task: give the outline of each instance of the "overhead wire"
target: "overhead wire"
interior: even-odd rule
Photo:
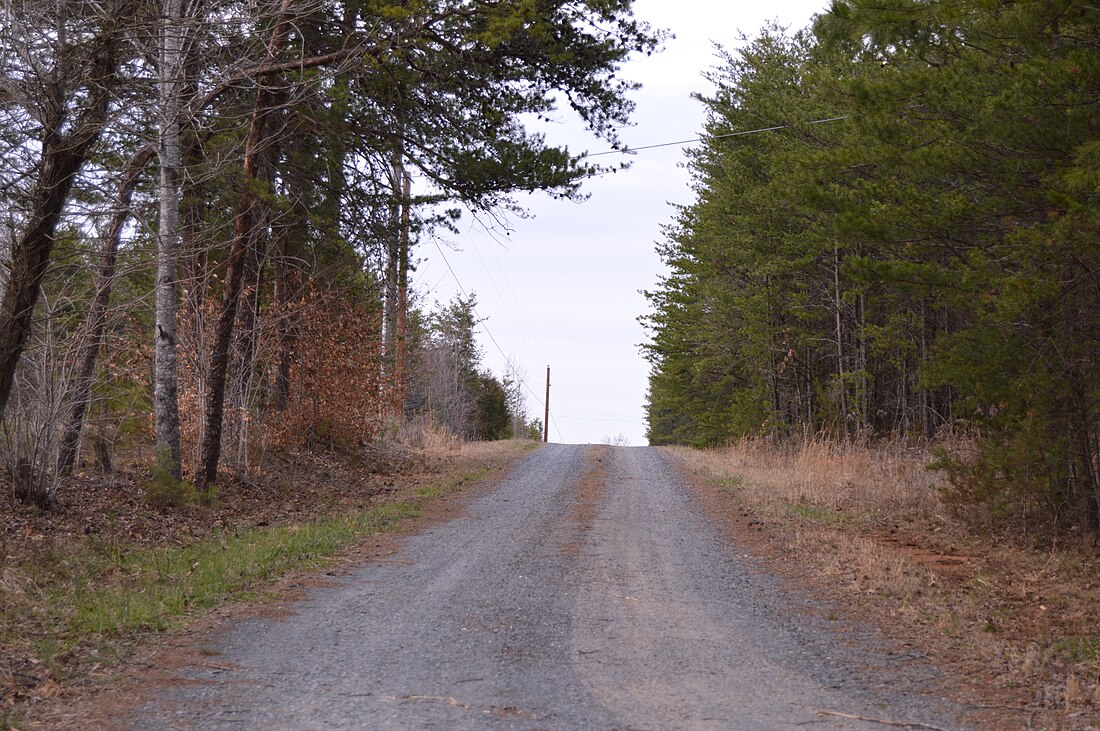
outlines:
[[[746,130],[742,130],[708,136],[584,154],[582,158],[596,157],[617,154],[628,155],[643,151],[701,142],[705,140],[724,139],[784,130],[795,127],[793,123]],[[508,365],[514,375],[539,406],[545,408],[545,403],[525,379],[521,376],[512,359],[503,349],[476,310],[472,308],[487,336]],[[470,298],[438,242],[433,240],[434,245],[452,278],[464,296]],[[589,417],[566,416],[562,415],[563,419],[616,423],[641,424],[641,422],[615,419],[604,419]],[[475,243],[475,252],[493,287],[502,300],[503,296]],[[803,125],[815,125],[850,119],[851,115],[839,116],[808,121]],[[601,388],[628,388],[621,386],[600,386],[593,384],[559,384],[565,386]],[[555,415],[551,413],[549,418],[560,441],[565,441],[556,421]],[[513,323],[526,347],[531,348],[526,338],[513,317]],[[505,283],[513,300],[518,304],[518,299],[505,278]],[[534,332],[524,317],[525,323],[534,338]],[[499,260],[495,261],[500,268]]]
[[[644,425],[643,422],[634,420],[602,418],[592,417],[573,416],[561,414],[562,419],[595,422],[621,423],[635,425]]]
[[[505,299],[485,261],[481,254],[476,241],[472,241],[471,243],[475,253],[493,288],[501,300]],[[503,280],[516,306],[515,309],[523,320],[531,334],[532,338],[535,338],[533,330],[527,322],[522,309],[516,296],[507,281],[507,277],[505,274]],[[524,346],[528,351],[532,350],[531,346],[515,318],[513,315],[513,311],[510,307],[507,311],[508,316],[512,323]],[[531,391],[530,387],[520,375],[519,370],[516,365],[509,356],[505,355],[498,345],[496,349],[500,350],[514,376],[518,378],[529,391]],[[542,356],[544,360],[548,360],[535,339],[537,349]],[[564,442],[564,438],[554,421],[555,429],[559,431],[559,436]],[[544,406],[544,403],[536,396],[536,400],[540,406]],[[502,274],[504,274],[503,269],[500,267],[499,260],[495,261]],[[553,421],[554,414],[551,412],[551,421]]]
[[[476,307],[472,307],[474,314],[478,317],[480,325],[498,351],[512,369],[519,381],[541,407],[545,408],[545,403],[518,372],[514,366],[510,357],[505,352],[491,332],[485,324],[485,320],[477,312]],[[433,239],[433,244],[462,294],[469,300],[470,296],[458,278],[438,242]],[[557,424],[553,414],[551,414],[551,422],[560,442],[566,442]]]
[[[490,250],[497,268],[501,272],[503,282],[515,305],[515,309],[531,337],[531,341],[527,339],[512,314],[511,310],[507,313],[516,327],[516,331],[528,351],[532,349],[530,343],[533,342],[538,353],[544,362],[550,363],[550,360],[542,349],[532,327],[524,314],[523,307],[511,286],[494,248],[490,246]],[[475,221],[483,233],[500,246],[506,248],[503,240],[496,235],[492,228],[486,226],[479,221]],[[499,290],[480,253],[476,240],[471,240],[473,247],[494,288],[499,296],[504,299]],[[566,411],[570,410],[569,404],[562,397],[561,392],[557,392],[556,403]],[[550,412],[553,420],[554,413]]]
[[[659,143],[636,147],[628,147],[593,153],[586,153],[580,157],[594,157],[618,154],[630,154],[641,151],[694,143],[708,140],[729,138],[777,131],[796,127],[796,124],[785,124],[749,130],[744,130],[677,141]],[[803,124],[807,125],[813,125],[850,119],[852,115],[845,115],[836,117],[813,120]]]

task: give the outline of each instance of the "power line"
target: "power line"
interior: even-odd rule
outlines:
[[[768,127],[746,130],[689,139],[594,153],[587,153],[582,157],[593,157],[617,154],[630,154],[641,151],[695,143],[710,139],[723,139],[771,132],[791,128],[796,125],[786,124]],[[486,334],[523,386],[539,406],[543,406],[544,402],[524,379],[519,377],[518,370],[513,363],[511,357],[506,354],[480,316],[474,309]],[[463,296],[469,297],[437,241],[432,241]],[[561,416],[566,419],[626,423],[638,425],[640,422],[620,420]],[[845,115],[836,117],[813,120],[805,123],[807,125],[821,124],[849,119],[851,115]],[[475,251],[494,288],[496,283],[475,245]],[[552,413],[551,421],[560,441],[565,441]],[[591,384],[560,384],[564,386],[599,387]],[[604,175],[614,171],[605,171],[595,175]],[[520,331],[520,336],[526,343],[526,339]],[[513,299],[516,299],[514,292],[510,290]]]
[[[582,157],[592,157],[616,154],[630,154],[640,151],[680,145],[691,144],[710,139],[720,139],[750,135],[787,129],[797,125],[785,124],[776,126],[741,131],[677,141],[654,144],[618,150],[612,150],[595,153],[587,153]],[[851,115],[845,115],[836,117],[814,120],[804,124],[813,125],[850,119]]]
[[[485,320],[480,317],[475,308],[471,308],[479,319],[479,323],[484,331],[501,355],[510,366],[520,382],[532,396],[540,406],[544,406],[544,402],[534,391],[524,378],[519,378],[518,369],[515,368],[510,357],[506,354],[485,324]],[[437,241],[433,240],[433,243],[462,294],[469,300],[470,296],[462,285]],[[560,441],[564,444],[565,440],[551,413],[551,421]]]
[[[498,269],[503,276],[502,280],[512,299],[515,305],[515,310],[519,315],[531,337],[531,339],[543,362],[551,362],[540,345],[538,339],[526,318],[523,308],[510,284],[498,257],[494,247],[490,245],[490,252]],[[475,216],[474,222],[480,229],[490,240],[503,248],[507,248],[504,244],[503,240],[498,237],[493,230],[482,222]],[[495,281],[484,262],[482,257],[476,240],[471,237],[471,243],[491,282],[499,295],[500,295],[499,289],[497,289]],[[511,307],[507,311],[509,317],[516,326],[516,330],[524,344],[530,351],[531,347],[527,339],[513,317]],[[563,408],[567,411],[570,409],[560,391],[556,397],[559,408]],[[553,421],[553,412],[551,415],[551,421]],[[529,391],[530,387],[524,384]],[[556,422],[555,429],[557,429]]]
[[[640,426],[644,426],[643,422],[633,420],[615,419],[587,417],[563,415],[559,415],[566,420],[577,420],[593,422],[598,422],[619,423],[636,425]]]

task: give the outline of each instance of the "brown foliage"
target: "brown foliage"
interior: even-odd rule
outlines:
[[[263,419],[265,436],[271,445],[286,447],[318,444],[329,447],[359,445],[369,441],[379,434],[382,422],[380,315],[378,310],[335,293],[315,289],[289,307],[288,315],[295,323],[295,348],[286,409],[269,409]],[[275,333],[264,331],[263,340],[268,341]],[[263,347],[264,352],[276,352],[276,347]]]

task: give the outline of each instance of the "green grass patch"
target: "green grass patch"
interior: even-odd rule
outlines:
[[[1100,638],[1092,636],[1079,636],[1062,638],[1051,643],[1047,650],[1047,654],[1050,658],[1073,664],[1083,663],[1100,667]]]
[[[73,610],[68,625],[79,635],[93,635],[111,638],[132,630],[167,630],[193,612],[218,605],[259,583],[269,583],[291,570],[316,567],[355,540],[395,527],[401,519],[415,516],[420,509],[408,503],[393,503],[362,511],[324,518],[306,524],[256,528],[233,534],[217,534],[191,545],[136,551],[119,559],[118,579],[105,585],[97,576],[86,576],[72,587],[68,597],[55,597],[59,604],[69,602]]]
[[[743,479],[737,476],[732,476],[724,478],[714,478],[719,492],[725,494],[737,494],[743,487]]]
[[[850,516],[838,511],[823,507],[804,503],[798,503],[784,502],[784,508],[791,515],[804,519],[836,525],[850,522]]]

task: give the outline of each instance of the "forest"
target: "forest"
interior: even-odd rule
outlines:
[[[647,406],[650,443],[714,446],[749,438],[781,442],[823,438],[843,442],[936,445],[934,463],[946,501],[1051,531],[1073,529],[1100,534],[1100,131],[1100,13],[1089,4],[1067,0],[1028,2],[888,0],[838,0],[799,32],[770,26],[732,50],[721,49],[709,78],[717,91],[696,97],[707,107],[703,144],[688,154],[696,201],[677,210],[658,247],[669,272],[648,295],[653,312],[644,319],[652,339],[643,347],[652,367]]]
[[[611,144],[633,110],[618,65],[632,53],[652,53],[662,36],[632,17],[629,0],[349,0],[108,0],[98,3],[15,0],[5,3],[0,31],[0,281],[0,455],[16,497],[50,506],[72,470],[85,464],[109,472],[116,453],[146,450],[154,481],[201,497],[224,475],[244,475],[272,448],[368,444],[395,433],[438,427],[466,439],[492,439],[530,432],[518,377],[483,372],[474,338],[478,320],[473,296],[432,307],[409,284],[418,241],[455,227],[461,215],[490,217],[519,211],[514,194],[534,190],[576,198],[582,179],[600,170],[527,128],[560,108],[582,119],[595,136]]]

